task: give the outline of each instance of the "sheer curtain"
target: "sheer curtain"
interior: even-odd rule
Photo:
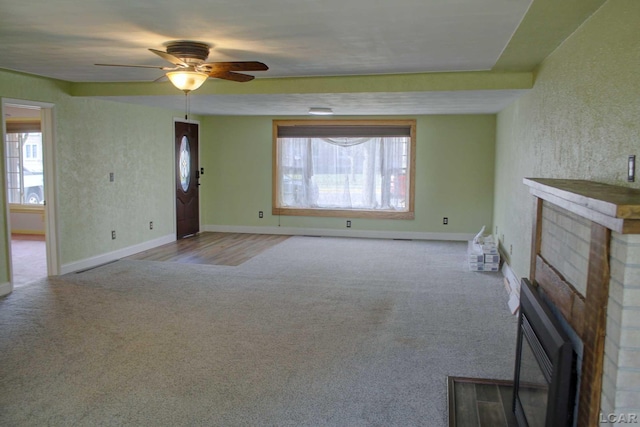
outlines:
[[[301,208],[386,210],[405,211],[408,205],[407,176],[409,137],[323,138],[297,138],[287,137],[277,139],[279,160],[278,180],[279,184],[278,202],[280,207]]]

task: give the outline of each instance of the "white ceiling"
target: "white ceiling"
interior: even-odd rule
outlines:
[[[152,81],[163,74],[159,69],[100,67],[94,63],[139,64],[163,66],[169,64],[146,49],[165,49],[166,42],[173,40],[197,40],[213,46],[208,61],[258,60],[268,64],[270,71],[254,73],[257,78],[360,75],[492,70],[529,9],[532,0],[266,0],[251,2],[244,0],[192,0],[185,2],[162,0],[82,0],[30,1],[0,0],[0,68],[74,82],[121,82]],[[426,93],[422,92],[389,93],[277,95],[204,95],[191,97],[192,111],[204,114],[305,114],[299,109],[327,105],[340,114],[416,114],[435,112],[495,112],[519,95],[520,91],[502,90],[463,93],[455,92]],[[116,97],[116,100],[183,109],[185,96]]]

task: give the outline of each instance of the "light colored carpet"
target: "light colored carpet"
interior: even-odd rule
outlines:
[[[467,272],[465,261],[466,243],[333,238],[292,237],[237,267],[191,265],[145,261],[121,261],[79,274],[70,274],[29,285],[0,300],[0,425],[15,426],[119,425],[162,426],[447,426],[447,376],[511,378],[516,340],[516,318],[510,314],[500,274]]]

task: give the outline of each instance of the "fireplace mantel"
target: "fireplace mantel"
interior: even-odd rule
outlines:
[[[535,199],[531,258],[530,281],[541,287],[549,298],[583,341],[584,353],[578,413],[578,426],[600,426],[600,407],[602,390],[605,338],[607,323],[607,308],[609,296],[611,240],[612,232],[623,234],[640,234],[640,190],[583,180],[526,178],[522,181],[528,186]],[[543,217],[543,203],[548,203],[570,212],[586,221],[590,229],[586,286],[586,291],[580,292],[541,254]]]
[[[554,204],[611,230],[624,234],[640,234],[640,190],[583,180],[531,178],[524,178],[523,183],[530,187],[530,192],[537,197]]]

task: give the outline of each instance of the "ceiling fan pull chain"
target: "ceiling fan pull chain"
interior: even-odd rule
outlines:
[[[185,121],[188,121],[189,109],[189,96],[188,98],[189,91],[185,91]]]

